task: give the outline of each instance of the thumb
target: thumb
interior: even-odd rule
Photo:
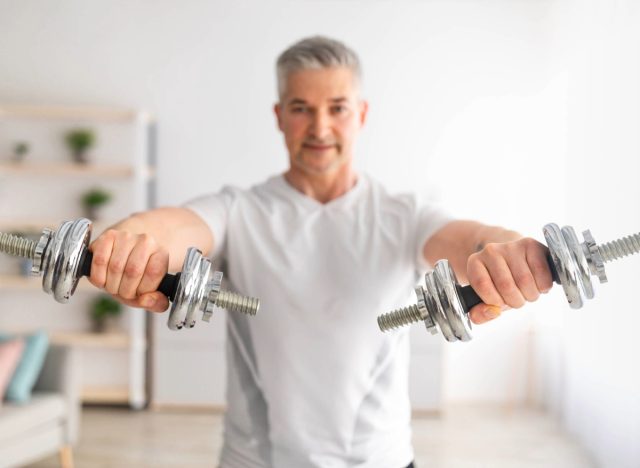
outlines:
[[[169,300],[165,295],[158,291],[145,293],[132,300],[128,300],[122,301],[131,307],[142,308],[154,312],[163,312],[169,307]]]
[[[500,315],[502,311],[499,306],[480,303],[470,309],[469,314],[471,321],[475,324],[481,324],[487,322],[496,318]]]

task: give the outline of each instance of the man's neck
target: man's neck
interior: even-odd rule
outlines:
[[[325,204],[340,197],[345,194],[354,187],[357,181],[357,175],[351,166],[339,169],[340,170],[327,174],[323,174],[311,175],[297,168],[293,167],[284,173],[285,180],[296,189],[305,195],[321,203]]]

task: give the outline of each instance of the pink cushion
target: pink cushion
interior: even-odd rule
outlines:
[[[4,397],[7,388],[17,366],[20,361],[24,349],[25,343],[24,338],[18,338],[0,343],[0,404]]]

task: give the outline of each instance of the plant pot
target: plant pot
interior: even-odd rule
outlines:
[[[109,316],[99,320],[95,319],[92,322],[92,331],[96,333],[111,333],[116,332],[120,330],[119,320],[119,316]]]
[[[89,162],[88,159],[88,152],[85,150],[80,150],[78,151],[74,151],[73,154],[73,159],[75,163],[80,164],[86,164]]]
[[[85,206],[85,217],[90,220],[96,222],[94,221],[98,221],[101,217],[102,206]]]

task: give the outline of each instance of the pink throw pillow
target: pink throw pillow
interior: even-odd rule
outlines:
[[[5,392],[10,382],[16,368],[19,363],[24,349],[25,343],[23,338],[17,338],[12,340],[0,343],[0,405],[4,398]]]

